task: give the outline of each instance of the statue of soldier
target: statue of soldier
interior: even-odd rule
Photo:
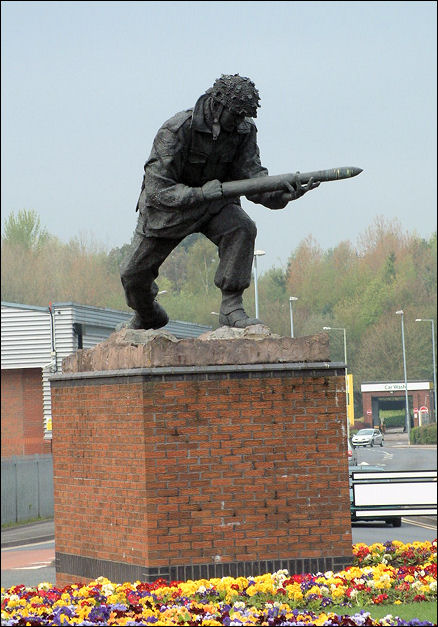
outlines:
[[[260,100],[258,90],[249,78],[236,75],[221,75],[197,101],[194,108],[177,113],[162,125],[154,140],[151,153],[144,167],[144,176],[137,208],[139,214],[130,254],[123,267],[121,277],[127,304],[136,312],[127,327],[138,329],[159,329],[167,324],[169,316],[155,298],[159,289],[156,283],[160,266],[173,249],[188,235],[197,232],[202,233],[218,247],[219,262],[214,281],[222,293],[219,321],[221,325],[241,328],[260,323],[259,319],[249,317],[243,308],[242,295],[250,283],[256,232],[256,225],[242,208],[239,198],[223,198],[221,182],[267,176],[269,171],[261,165],[256,136],[257,130],[252,118],[256,118]],[[252,195],[248,199],[272,209],[280,209],[320,184],[311,180],[305,185],[297,184],[294,188],[286,182],[285,190]]]

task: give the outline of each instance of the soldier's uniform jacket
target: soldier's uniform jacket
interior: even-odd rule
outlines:
[[[220,199],[212,201],[205,201],[200,188],[205,182],[216,179],[223,182],[269,175],[267,169],[262,166],[256,139],[257,130],[252,118],[245,118],[234,133],[221,131],[217,139],[213,140],[211,128],[207,124],[205,118],[207,96],[203,95],[197,102],[194,108],[178,113],[162,125],[155,138],[150,156],[144,167],[145,172],[140,197],[136,209],[140,211],[140,221],[144,235],[155,237],[179,238],[193,232],[212,215],[217,213],[225,206],[231,203],[241,204],[239,199]]]

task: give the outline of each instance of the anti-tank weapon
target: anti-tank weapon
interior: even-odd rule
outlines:
[[[363,170],[357,167],[341,167],[304,173],[297,172],[278,175],[273,175],[263,176],[255,178],[232,181],[222,183],[222,187],[223,197],[231,197],[250,196],[266,192],[279,191],[287,191],[287,183],[293,186],[298,183],[302,185],[308,183],[312,178],[314,182],[326,182],[350,178],[359,175]]]

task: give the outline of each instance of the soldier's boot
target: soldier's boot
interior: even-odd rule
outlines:
[[[135,313],[131,320],[124,324],[124,328],[139,329],[158,329],[163,327],[168,323],[169,319],[167,314],[163,307],[157,302],[153,301],[152,305],[146,309]]]
[[[263,324],[262,321],[257,318],[252,318],[247,315],[243,308],[242,308],[228,314],[219,314],[219,322],[221,325],[233,327],[238,328],[245,328],[249,326],[259,324]]]
[[[252,325],[263,324],[262,321],[257,318],[252,318],[248,316],[243,307],[242,298],[242,292],[228,292],[222,291],[222,301],[220,310],[219,321],[221,325],[239,328],[245,328]]]

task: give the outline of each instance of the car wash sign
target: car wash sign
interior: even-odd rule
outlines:
[[[382,382],[380,383],[365,383],[361,385],[361,392],[396,392],[405,391],[405,382]],[[427,381],[425,382],[408,382],[407,387],[408,391],[427,390],[432,389],[432,383]]]

